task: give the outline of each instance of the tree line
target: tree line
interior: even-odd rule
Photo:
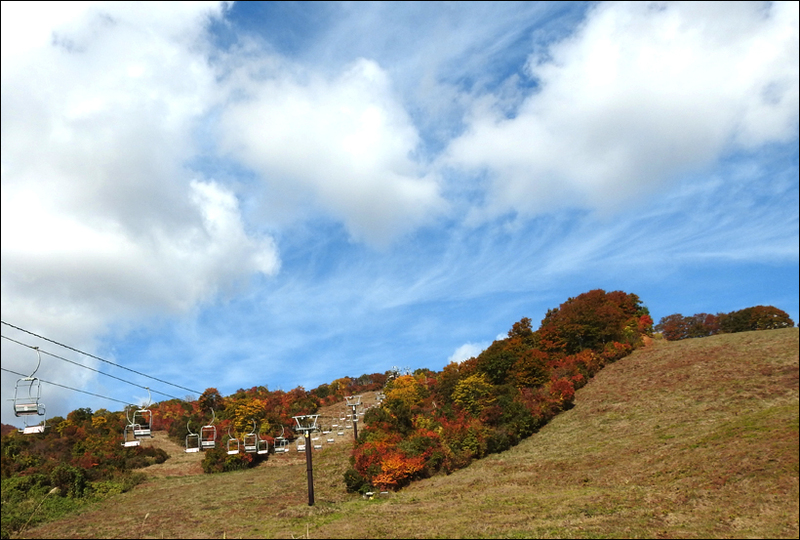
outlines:
[[[691,338],[707,337],[715,334],[786,328],[794,327],[794,322],[786,312],[775,307],[758,305],[727,313],[720,313],[714,314],[702,313],[686,316],[677,313],[663,317],[655,327],[656,331],[661,333],[666,340],[673,341]]]

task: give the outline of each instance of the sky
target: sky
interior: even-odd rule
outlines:
[[[669,314],[721,313],[758,305],[774,305],[799,322],[798,8],[796,3],[663,3],[461,2],[432,3],[2,2],[2,422],[22,426],[12,406],[17,379],[37,372],[48,418],[82,408],[115,410],[171,398],[192,399],[211,386],[224,396],[255,386],[286,390],[397,368],[435,370],[476,355],[525,316],[537,327],[547,310],[593,288],[637,294],[656,322]]]

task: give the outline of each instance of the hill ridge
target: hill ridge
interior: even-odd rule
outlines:
[[[326,537],[334,538],[487,537],[790,537],[798,537],[798,328],[723,335],[676,342],[657,342],[603,369],[577,393],[574,407],[556,417],[536,434],[504,453],[492,455],[450,475],[418,481],[399,493],[369,501],[343,492],[342,475],[347,466],[348,445],[336,445],[314,455],[316,506],[306,506],[305,463],[212,475],[152,478],[147,484],[103,502],[82,513],[26,531],[25,537],[97,538]]]

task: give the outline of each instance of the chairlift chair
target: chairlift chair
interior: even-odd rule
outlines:
[[[133,447],[140,446],[140,440],[135,437],[134,433],[138,426],[139,425],[131,424],[124,428],[122,447]]]
[[[259,436],[257,439],[257,445],[256,454],[268,454],[269,450],[269,444],[267,440],[263,439]]]
[[[201,427],[200,438],[200,446],[201,450],[212,449],[216,448],[216,441],[217,431],[215,426],[213,425],[215,421],[215,413],[212,407],[212,420],[210,424]]]
[[[233,436],[230,431],[230,426],[228,432],[229,437],[227,443],[227,455],[235,455],[240,453],[240,443],[239,439]]]
[[[125,409],[126,418],[128,422],[124,429],[122,447],[131,447],[140,446],[139,438],[135,435],[137,431],[141,430],[141,426],[135,423],[134,419],[130,415],[130,409],[127,405]]]
[[[253,419],[253,430],[250,432],[244,435],[243,440],[244,451],[247,453],[256,453],[258,449],[258,437],[256,431],[256,423]]]
[[[39,424],[35,425],[28,425],[28,417],[22,417],[25,424],[23,428],[18,431],[24,434],[32,434],[43,433],[46,428],[46,420],[42,420]]]
[[[281,435],[274,438],[274,451],[277,455],[277,453],[286,453],[288,450],[287,446],[288,442],[284,435],[285,433],[285,429],[282,425],[282,430]]]
[[[143,408],[136,410],[133,415],[133,423],[136,427],[133,431],[134,438],[152,438],[151,428],[152,418],[152,413],[148,408],[151,403],[151,396],[149,388],[146,388],[148,392],[148,399],[147,404],[143,406]]]
[[[28,426],[26,418],[34,415],[41,416],[45,416],[46,412],[46,408],[44,404],[40,403],[41,395],[41,381],[34,376],[41,364],[41,355],[38,347],[32,347],[37,353],[37,365],[33,372],[29,376],[17,380],[13,399],[15,416],[25,418],[25,427],[21,431],[24,433],[42,433],[46,422],[36,426]],[[20,388],[28,385],[27,396],[21,395]]]
[[[142,419],[138,422],[134,422],[135,428],[133,433],[135,437],[139,439],[144,438],[152,438],[153,436],[151,432],[152,412],[147,409],[141,409],[134,412],[134,420],[138,417]]]
[[[188,433],[185,439],[185,453],[195,453],[200,451],[200,435],[196,433],[192,432],[189,421],[187,421],[187,427]]]

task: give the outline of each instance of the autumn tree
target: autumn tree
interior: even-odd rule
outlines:
[[[760,305],[751,307],[721,315],[719,319],[720,332],[727,333],[760,330],[776,329],[794,327],[794,323],[786,312],[772,306],[765,306]]]
[[[548,311],[542,322],[539,332],[539,347],[546,352],[574,354],[584,349],[601,350],[609,343],[635,340],[638,336],[632,335],[632,331],[638,332],[639,325],[644,315],[649,315],[647,308],[642,305],[637,295],[616,291],[608,293],[601,289],[596,289],[567,300],[557,308]]]
[[[473,415],[479,414],[484,407],[490,404],[494,401],[494,387],[491,383],[488,376],[483,373],[478,373],[470,376],[458,382],[452,394],[453,402],[461,408]]]
[[[534,387],[544,384],[549,378],[548,355],[542,351],[535,349],[528,349],[520,354],[517,358],[511,370],[514,382],[519,387]]]
[[[198,406],[201,411],[208,411],[212,409],[216,411],[222,409],[224,406],[224,401],[218,390],[215,388],[207,388],[198,399]]]

